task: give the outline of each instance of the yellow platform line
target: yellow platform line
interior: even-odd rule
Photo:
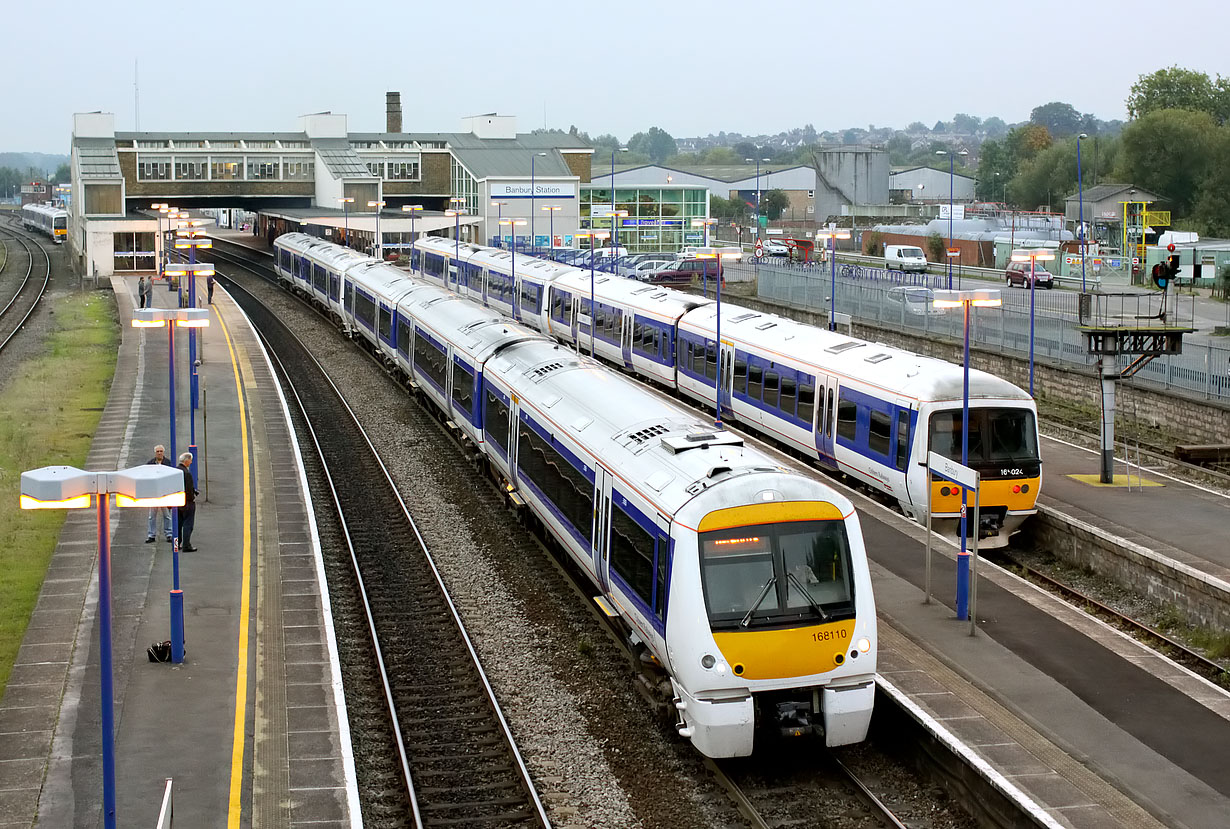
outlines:
[[[1134,475],[1125,475],[1113,474],[1112,483],[1102,483],[1099,474],[1070,474],[1065,476],[1090,486],[1110,488],[1127,488],[1136,486],[1145,487],[1161,487],[1165,484],[1146,478],[1141,478]]]
[[[241,606],[238,648],[236,696],[228,811],[228,829],[239,828],[242,811],[242,779],[245,748],[246,695],[248,684],[248,653],[251,586],[251,534],[250,530],[251,498],[249,439],[242,382],[233,343],[222,316],[216,315],[226,340],[235,378],[241,431],[243,496],[243,538]]]

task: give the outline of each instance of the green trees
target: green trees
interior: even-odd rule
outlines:
[[[1122,147],[1118,172],[1123,179],[1168,197],[1173,212],[1188,216],[1196,200],[1198,187],[1206,180],[1218,128],[1212,116],[1205,112],[1169,109],[1152,111],[1127,126],[1121,136]]]
[[[784,191],[777,189],[773,189],[761,194],[760,209],[761,214],[767,216],[771,221],[780,219],[783,212],[789,205],[789,200]]]
[[[657,127],[651,127],[648,131],[635,134],[628,142],[628,147],[631,151],[645,155],[655,164],[661,164],[677,153],[677,146],[674,138],[668,133]]]
[[[1210,114],[1219,124],[1225,124],[1230,117],[1230,78],[1223,78],[1219,75],[1215,81],[1204,73],[1173,66],[1140,76],[1132,86],[1125,103],[1129,114],[1134,119],[1139,119],[1152,112],[1167,109],[1179,109]]]
[[[1083,116],[1071,104],[1055,101],[1036,107],[1031,111],[1030,122],[1045,128],[1052,137],[1064,137],[1076,134],[1081,131]]]
[[[941,236],[938,232],[931,232],[926,239],[926,249],[929,261],[942,263],[946,261],[946,254],[947,246],[945,238]]]

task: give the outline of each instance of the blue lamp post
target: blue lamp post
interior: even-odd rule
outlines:
[[[964,318],[963,384],[961,465],[969,467],[969,329],[971,307],[998,307],[1002,304],[999,290],[985,290],[936,291],[933,297],[933,306],[937,308],[948,308],[963,307]],[[970,556],[967,545],[967,522],[968,490],[963,486],[959,529],[960,541],[960,550],[957,562],[957,590],[956,613],[959,620],[968,619],[970,568]],[[932,494],[927,493],[929,511]]]
[[[1030,292],[1030,324],[1029,347],[1029,396],[1034,397],[1034,361],[1035,339],[1035,261],[1049,261],[1055,258],[1054,254],[1044,249],[1032,249],[1028,250],[1014,251],[1011,257],[1011,261],[1020,263],[1029,262],[1030,266],[1029,288]]]
[[[531,207],[529,224],[530,232],[530,242],[531,254],[536,245],[536,239],[534,233],[535,203],[536,194],[535,173],[535,163],[537,157],[546,157],[546,152],[537,152],[531,156]],[[515,244],[515,231],[514,233],[514,246]]]
[[[411,255],[410,259],[413,270],[414,256],[414,250],[413,246],[417,239],[415,231],[415,220],[417,215],[424,210],[423,205],[402,205],[401,210],[405,213],[409,213],[411,221]]]
[[[212,276],[215,270],[211,264],[195,262],[196,249],[212,249],[212,240],[200,229],[204,223],[200,221],[192,221],[178,231],[174,244],[176,250],[188,249],[189,253],[189,263],[186,274],[189,287],[189,295],[188,304],[190,308],[197,308],[195,285],[199,276]],[[197,445],[195,437],[195,411],[198,405],[199,389],[196,328],[208,326],[208,317],[204,318],[203,325],[183,323],[183,327],[189,327],[190,421],[190,440],[189,449],[193,457],[191,468],[193,478],[197,479]]]
[[[589,238],[591,243],[590,269],[591,273],[590,319],[589,326],[591,345],[591,358],[595,353],[595,330],[596,308],[595,277],[595,258],[594,254],[595,248],[595,240],[610,238],[610,232],[606,230],[591,229],[575,234],[580,238]]]
[[[756,191],[754,211],[753,215],[754,223],[754,232],[753,245],[759,240],[759,231],[760,227],[759,216],[760,184],[760,161],[767,162],[771,159],[765,158],[759,158],[753,159],[749,158],[745,158],[745,163],[751,163],[755,160],[756,168]],[[757,258],[757,267],[760,258]]]
[[[353,197],[344,197],[336,199],[338,202],[343,204],[344,216],[345,238],[345,245],[349,248],[350,242],[348,220],[348,206],[355,201]]]
[[[445,211],[445,216],[451,216],[455,218],[455,256],[454,260],[455,276],[455,288],[459,286],[461,277],[461,266],[459,254],[460,231],[459,228],[459,217],[465,213],[463,206],[465,203],[465,199],[460,197],[451,197],[450,202],[454,208]]]
[[[715,428],[722,429],[722,399],[721,388],[722,380],[721,301],[722,269],[722,259],[736,260],[741,257],[741,250],[730,248],[707,248],[696,255],[706,261],[703,270],[707,272],[707,259],[714,258],[717,264],[717,273],[715,278],[716,288],[715,343]]]
[[[1076,151],[1078,178],[1078,222],[1079,244],[1081,259],[1082,293],[1086,290],[1086,269],[1085,262],[1086,258],[1085,229],[1083,223],[1083,191],[1081,169],[1081,156],[1080,152],[1081,142],[1089,136],[1084,133],[1077,135]]]
[[[836,331],[836,285],[835,278],[836,244],[837,239],[850,239],[851,235],[848,230],[838,229],[835,223],[831,222],[826,232],[817,233],[817,238],[830,240],[831,290],[829,309],[829,323],[828,327],[830,331]]]
[[[380,261],[384,262],[383,247],[383,239],[380,228],[380,222],[381,212],[386,203],[382,199],[375,201],[367,201],[367,207],[375,209],[375,244],[374,249],[377,257]]]
[[[693,218],[689,224],[693,227],[704,227],[704,247],[709,248],[709,227],[716,224],[717,220],[713,218]],[[702,269],[702,295],[707,297],[707,262]]]
[[[502,224],[502,207],[508,205],[508,202],[498,201],[492,201],[491,206],[497,207],[497,247],[502,248],[502,234],[498,230],[500,224]]]
[[[89,472],[67,466],[49,466],[21,473],[20,503],[21,509],[89,508],[97,496],[97,533],[98,537],[100,681],[103,776],[103,816],[106,829],[114,829],[117,825],[116,805],[114,696],[112,659],[111,564],[109,540],[111,530],[109,518],[110,494],[115,493],[116,507],[165,508],[182,506],[185,502],[184,481],[181,470],[161,465],[146,465],[112,472]]]
[[[515,281],[516,227],[523,226],[527,224],[526,220],[510,218],[506,220],[500,218],[499,223],[500,226],[509,226],[512,238],[510,271]]]

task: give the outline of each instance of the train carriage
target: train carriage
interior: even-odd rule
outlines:
[[[351,265],[342,275],[342,317],[351,332],[364,339],[391,365],[397,361],[397,308],[400,300],[421,284],[393,266],[373,259]]]
[[[311,297],[321,307],[327,308],[335,321],[343,323],[345,317],[342,292],[343,274],[353,266],[378,261],[354,251],[302,233],[289,233],[275,239],[275,270],[283,285]]]
[[[49,237],[56,244],[61,244],[67,239],[67,212],[60,208],[47,204],[29,204],[22,207],[22,222],[24,227],[37,231]]]

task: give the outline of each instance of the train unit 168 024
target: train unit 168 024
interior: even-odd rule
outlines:
[[[757,725],[789,735],[820,734],[829,746],[864,740],[872,712],[877,655],[876,614],[860,523],[851,502],[827,484],[781,467],[770,456],[585,356],[470,300],[392,267],[297,233],[277,238],[276,268],[282,282],[314,297],[347,330],[403,375],[480,449],[489,464],[592,583],[599,603],[669,674],[680,733],[709,757],[750,755]]]
[[[926,464],[929,450],[960,461],[963,395],[961,366],[833,332],[724,301],[721,305],[721,345],[717,343],[717,306],[712,300],[628,279],[519,255],[514,261],[509,251],[424,236],[416,241],[411,257],[411,270],[563,342],[713,408],[720,407],[721,417],[761,433],[831,471],[841,473],[895,502],[904,514],[922,522],[931,508],[934,530],[956,540],[962,499],[960,488],[937,481],[928,490]],[[1035,509],[1042,478],[1035,403],[1025,391],[984,371],[970,371],[969,466],[981,473],[980,528],[984,548],[1001,547]]]
[[[29,204],[22,207],[22,222],[26,228],[36,230],[48,236],[57,244],[62,244],[67,237],[67,212],[49,204]]]

